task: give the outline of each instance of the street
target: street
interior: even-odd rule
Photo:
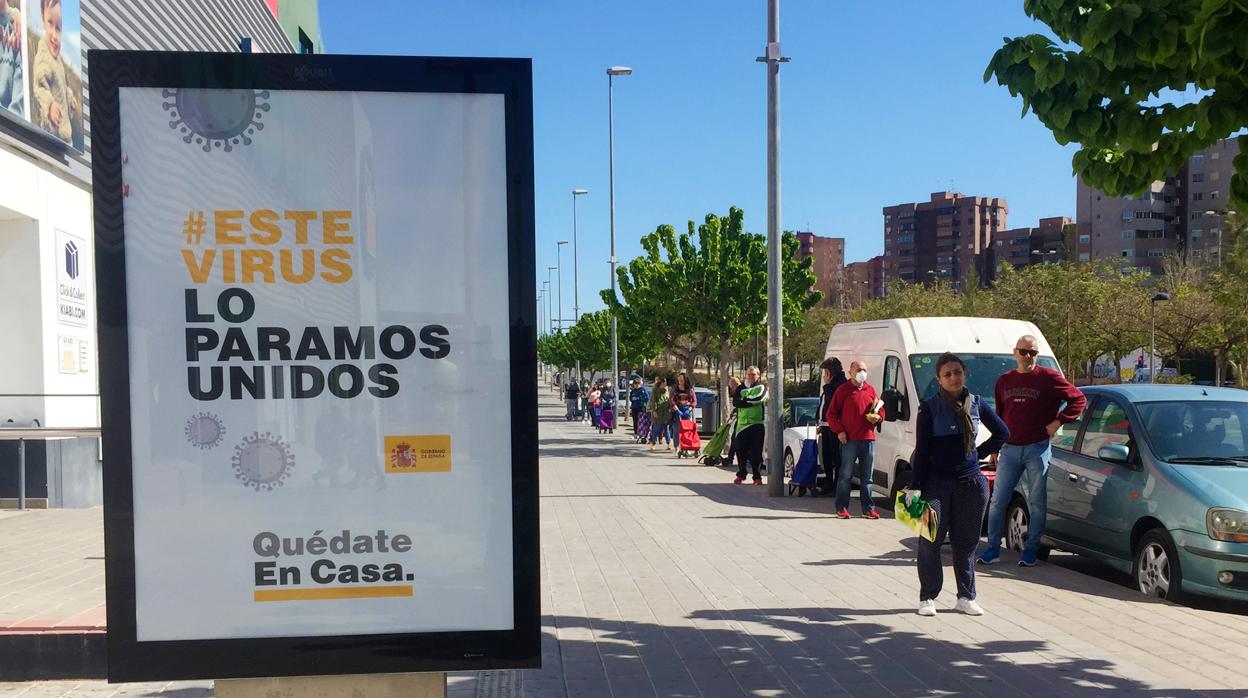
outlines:
[[[1112,690],[1131,695],[1245,695],[1242,667],[1248,658],[1248,614],[1230,607],[1187,608],[1144,598],[1092,564],[1061,553],[1031,570],[1017,567],[1008,553],[1002,563],[978,573],[979,599],[988,614],[976,618],[953,613],[952,572],[948,569],[937,618],[916,617],[917,589],[912,534],[891,520],[835,520],[829,498],[767,498],[764,487],[731,484],[732,474],[631,443],[623,429],[604,437],[583,424],[564,422],[562,405],[546,391],[540,395],[543,666],[540,670],[450,675],[449,696],[529,696],[536,698],[599,696],[778,696],[1075,695]],[[186,698],[211,695],[209,682],[120,686],[95,681],[0,684],[0,697],[171,695]],[[92,515],[46,511],[0,518],[0,535],[31,517],[66,516],[77,530],[73,565],[99,567],[99,510]],[[0,599],[10,600],[22,577],[0,574]],[[30,572],[24,582],[28,591],[40,582]],[[9,554],[40,555],[31,550],[8,549]],[[59,537],[72,530],[48,526]]]

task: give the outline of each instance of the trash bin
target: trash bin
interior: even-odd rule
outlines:
[[[701,414],[699,429],[699,434],[713,434],[719,426],[720,418],[720,406],[717,395],[709,393],[698,393],[697,398],[699,407]]]

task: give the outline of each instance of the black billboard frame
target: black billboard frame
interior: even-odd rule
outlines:
[[[250,54],[94,50],[90,57],[93,194],[104,482],[108,673],[110,682],[535,668],[540,666],[540,607],[536,353],[536,313],[531,290],[536,285],[532,91],[531,59],[377,56]],[[142,88],[312,90],[316,91],[502,94],[505,105],[508,244],[508,280],[512,457],[513,629],[499,630],[142,642],[137,639],[133,480],[127,300],[119,89]]]

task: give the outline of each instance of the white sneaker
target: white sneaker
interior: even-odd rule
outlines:
[[[958,598],[954,610],[961,613],[974,616],[979,616],[984,615],[984,611],[980,605],[974,600],[966,598]]]
[[[936,609],[936,604],[934,599],[929,599],[925,600],[922,600],[919,605],[916,613],[921,616],[935,616],[937,612]]]

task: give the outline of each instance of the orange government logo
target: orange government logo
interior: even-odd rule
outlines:
[[[443,435],[388,435],[384,437],[385,469],[386,473],[409,473],[450,472],[452,467],[451,456],[451,438],[449,434]]]

